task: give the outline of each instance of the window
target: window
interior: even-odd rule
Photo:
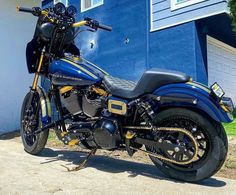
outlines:
[[[63,3],[67,8],[68,6],[68,0],[54,0],[54,5],[60,2]]]
[[[105,0],[81,0],[81,12],[83,12],[99,6],[102,5],[103,5],[104,1]]]
[[[172,11],[178,9],[191,5],[196,4],[207,0],[171,0],[171,9]]]

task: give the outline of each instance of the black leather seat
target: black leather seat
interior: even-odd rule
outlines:
[[[131,81],[121,79],[110,76],[109,75],[104,77],[103,82],[104,85],[108,92],[115,96],[130,99],[136,98],[144,94],[152,93],[153,92],[158,88],[164,85],[170,84],[173,83],[182,83],[190,81],[190,77],[183,73],[175,71],[171,71],[162,69],[151,69],[147,71],[146,71],[138,82],[138,83]]]

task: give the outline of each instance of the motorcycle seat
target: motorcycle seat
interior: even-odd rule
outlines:
[[[124,98],[129,99],[133,99],[145,94],[153,93],[156,89],[168,84],[181,83],[187,82],[190,80],[190,76],[180,72],[154,68],[145,72],[142,76],[140,80],[136,83],[132,81],[120,79],[121,78],[116,78],[109,75],[104,76],[103,83],[107,91],[111,94],[115,96]]]

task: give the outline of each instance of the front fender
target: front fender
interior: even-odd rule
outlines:
[[[37,87],[37,93],[40,99],[41,113],[41,120],[43,125],[45,125],[51,123],[51,114],[52,116],[51,110],[51,106],[50,101],[45,90],[43,88],[39,87]]]
[[[218,101],[216,100],[210,95],[211,91],[206,87],[200,84],[193,82],[189,82],[187,83],[173,84],[167,85],[157,89],[154,93],[155,96],[157,96],[158,104],[159,108],[170,107],[183,107],[195,109],[202,111],[209,115],[210,117],[216,121],[220,122],[224,122],[228,123],[233,121],[233,117],[232,114],[225,111],[224,110]],[[166,99],[167,101],[164,100]]]

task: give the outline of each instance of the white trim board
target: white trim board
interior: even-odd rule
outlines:
[[[229,45],[214,38],[208,35],[207,36],[207,43],[210,43],[217,46],[221,48],[223,48],[228,51],[234,54],[236,54],[236,48],[233,47]]]
[[[151,19],[150,26],[150,32],[153,32],[164,29],[175,26],[189,22],[197,20],[208,17],[224,13],[230,14],[229,8],[228,10],[227,8],[223,10],[218,12],[214,12],[210,14],[203,15],[198,17],[196,17],[186,20],[180,21],[182,22],[172,23],[170,24],[165,26],[154,28],[153,27],[153,15],[152,11],[153,13],[153,8],[152,3],[153,5],[153,0],[150,0],[150,21]]]

